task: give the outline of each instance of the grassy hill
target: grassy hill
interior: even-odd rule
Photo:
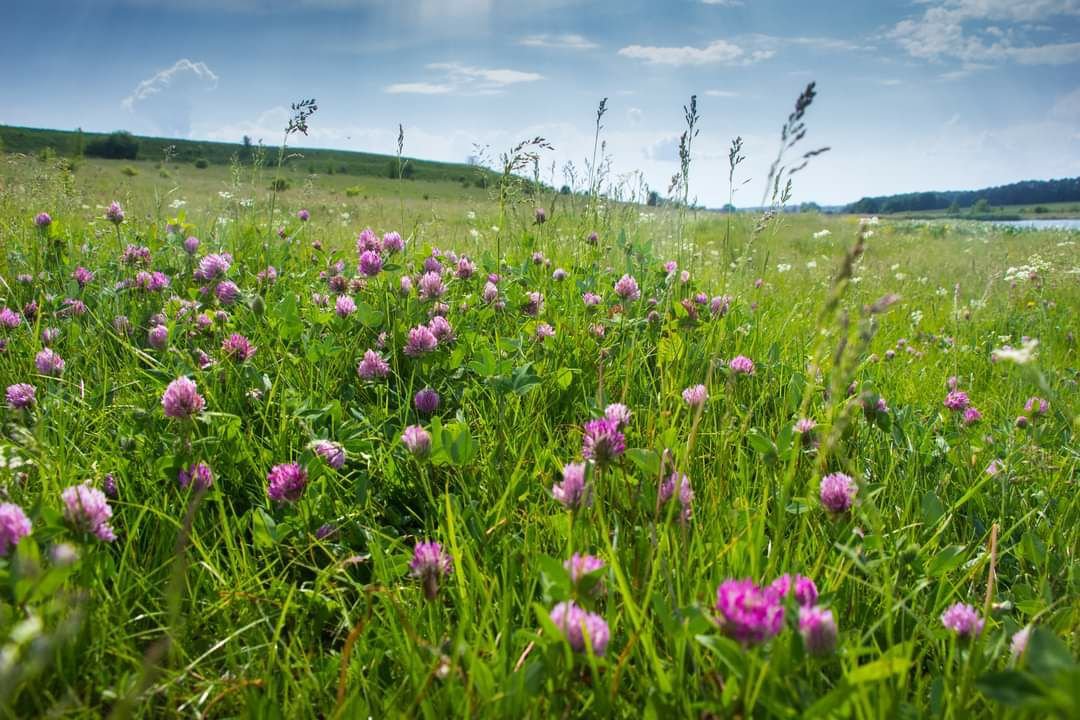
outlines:
[[[235,156],[247,163],[260,148],[243,144],[138,136],[131,136],[134,141],[134,156],[126,159],[161,161],[169,152],[170,162],[229,165]],[[9,153],[38,154],[49,150],[61,156],[99,155],[94,148],[109,140],[109,134],[9,126],[0,125],[0,148]],[[301,155],[289,159],[289,163],[312,173],[345,175],[363,177],[397,177],[397,158],[393,155],[336,150],[290,147],[290,154]],[[493,175],[488,171],[462,163],[447,163],[408,158],[404,172],[406,179],[453,182],[481,186]],[[276,162],[276,148],[265,148],[267,162]]]

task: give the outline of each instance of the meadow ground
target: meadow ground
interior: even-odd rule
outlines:
[[[726,216],[545,194],[500,206],[486,191],[457,184],[296,175],[276,198],[246,169],[172,167],[93,160],[68,173],[52,162],[0,157],[0,387],[4,388],[0,520],[0,713],[8,717],[854,717],[1076,717],[1080,712],[1078,650],[1077,349],[1080,266],[1076,232],[1008,232],[978,223],[878,222],[819,214]]]

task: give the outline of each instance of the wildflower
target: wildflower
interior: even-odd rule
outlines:
[[[118,486],[115,477],[112,473],[107,473],[104,477],[102,483],[102,489],[107,498],[112,499],[118,498]]]
[[[707,388],[703,383],[683,389],[682,396],[687,405],[693,408],[697,408],[702,407],[708,398]]]
[[[368,277],[373,277],[377,275],[381,272],[383,264],[382,258],[377,252],[370,250],[366,250],[360,255],[359,262],[359,269],[362,274]]]
[[[585,555],[574,553],[570,559],[564,562],[564,567],[569,574],[571,583],[576,586],[588,575],[603,569],[605,565],[604,561],[599,558],[587,554]]]
[[[456,276],[460,279],[466,280],[472,277],[476,270],[475,264],[467,257],[462,256],[457,263]]]
[[[525,315],[535,317],[543,312],[545,301],[543,294],[535,291],[526,293],[526,303],[522,310]]]
[[[599,615],[586,611],[572,602],[560,602],[550,611],[550,618],[553,624],[561,630],[565,638],[575,652],[585,652],[587,647],[591,647],[593,653],[597,656],[602,656],[606,651],[610,638],[610,633],[606,621]]]
[[[836,514],[843,513],[850,509],[857,493],[857,486],[851,477],[843,473],[838,472],[823,476],[820,485],[820,500],[823,506],[830,512]]]
[[[87,311],[87,307],[84,302],[78,299],[70,298],[64,299],[64,307],[60,314],[68,316],[80,316],[85,315]]]
[[[619,422],[606,418],[602,418],[585,422],[582,454],[585,458],[593,460],[602,466],[611,460],[621,455],[625,449],[625,439],[619,428]]]
[[[722,632],[745,646],[762,643],[779,633],[783,626],[784,616],[784,607],[773,594],[765,592],[749,579],[738,580],[728,579],[718,586],[715,608],[718,614]]]
[[[117,201],[113,201],[106,210],[105,215],[105,219],[117,225],[121,224],[124,220],[125,214],[121,206]]]
[[[490,305],[498,299],[499,293],[497,285],[489,281],[485,284],[482,295],[483,302]]]
[[[683,270],[680,274],[679,279],[680,283],[686,285],[689,281],[691,276],[688,270]]]
[[[442,270],[442,264],[436,256],[438,252],[436,249],[432,249],[432,254],[426,258],[423,263],[423,270],[425,273],[429,273],[441,274]]]
[[[50,548],[49,557],[51,562],[57,566],[66,567],[73,565],[78,559],[78,551],[71,543],[61,542],[54,545]]]
[[[193,274],[195,279],[204,282],[214,281],[223,278],[231,267],[232,260],[232,256],[227,253],[212,253],[201,258],[196,269]]]
[[[729,368],[734,375],[744,374],[751,375],[755,373],[755,366],[752,360],[744,356],[740,355],[732,359],[729,364]]]
[[[961,603],[955,603],[946,610],[941,616],[941,622],[945,628],[952,631],[961,638],[967,638],[979,635],[983,630],[985,622],[979,615],[972,605]]]
[[[595,306],[600,304],[602,300],[601,296],[591,292],[585,292],[582,296],[582,300],[587,307]]]
[[[75,279],[80,288],[85,288],[86,285],[93,281],[94,277],[94,273],[86,268],[79,265],[72,273],[72,278]]]
[[[233,333],[223,341],[222,348],[222,352],[225,357],[235,362],[241,363],[245,362],[255,354],[256,349],[243,334]]]
[[[295,502],[299,500],[308,482],[308,474],[298,463],[288,463],[276,465],[269,472],[267,478],[268,482],[267,493],[269,498],[277,502]]]
[[[340,470],[344,465],[347,459],[344,447],[338,443],[328,440],[316,440],[311,446],[315,453],[321,457],[330,467],[336,470]]]
[[[357,307],[354,300],[349,295],[339,295],[335,302],[335,313],[341,318],[346,318],[355,312]]]
[[[36,401],[36,389],[33,385],[26,383],[17,383],[8,386],[6,390],[6,400],[10,408],[14,410],[26,409],[32,407]]]
[[[661,483],[659,491],[659,504],[664,505],[674,496],[677,489],[680,506],[679,518],[681,523],[686,524],[691,519],[692,511],[692,503],[694,495],[689,477],[683,473],[673,472],[668,478]]]
[[[259,271],[256,276],[257,282],[268,284],[272,284],[277,281],[278,273],[274,266],[268,266],[263,270]]]
[[[125,336],[129,334],[132,330],[132,325],[130,321],[126,316],[120,315],[113,318],[112,324],[113,328],[118,335]]]
[[[539,323],[536,328],[535,333],[536,340],[542,341],[547,338],[554,337],[556,333],[553,327],[547,323]]]
[[[374,251],[379,249],[380,245],[379,241],[374,231],[369,227],[361,231],[357,238],[356,247],[358,255],[366,251]]]
[[[554,484],[551,495],[568,510],[576,510],[588,504],[590,500],[590,493],[585,481],[586,467],[584,463],[570,463],[563,467],[562,475],[563,480]]]
[[[951,410],[959,412],[963,411],[969,407],[969,398],[965,392],[955,390],[948,393],[943,403],[945,407]]]
[[[438,409],[440,402],[440,398],[437,392],[430,388],[424,388],[416,393],[414,397],[414,405],[417,411],[425,415],[429,415],[433,413]]]
[[[240,289],[236,284],[230,281],[225,281],[218,284],[215,289],[215,294],[221,304],[230,305],[236,302],[240,294]]]
[[[84,483],[68,487],[60,494],[64,507],[63,513],[67,522],[80,532],[91,533],[104,542],[113,542],[116,537],[109,521],[112,515],[112,510],[103,492]]]
[[[1014,662],[1018,661],[1026,651],[1031,631],[1031,626],[1026,626],[1013,634],[1010,643],[1010,652]]]
[[[599,237],[597,232],[594,231],[589,233],[589,234],[586,238],[586,242],[591,245],[597,245],[599,241]]]
[[[430,451],[431,443],[431,437],[427,431],[421,426],[417,425],[411,425],[406,428],[401,437],[403,443],[412,455],[419,458],[426,457]]]
[[[544,208],[539,207],[535,209],[535,220],[536,224],[540,225],[546,222],[547,218],[547,214]]]
[[[310,215],[309,211],[305,209],[302,209],[297,212],[297,218],[302,222],[306,222],[310,219]]]
[[[729,309],[731,302],[731,297],[727,295],[723,295],[712,298],[710,302],[710,311],[714,317],[723,317]]]
[[[420,325],[411,329],[408,334],[407,344],[404,350],[405,354],[411,357],[417,357],[423,354],[431,352],[435,350],[438,344],[438,340],[428,327]]]
[[[976,408],[972,406],[967,408],[964,412],[962,421],[965,426],[969,426],[978,423],[982,418],[981,412]]]
[[[674,260],[670,260],[665,262],[663,266],[664,272],[669,275],[677,271],[677,262]]]
[[[994,362],[1004,361],[1011,362],[1022,365],[1030,363],[1037,358],[1036,348],[1040,342],[1036,339],[1029,338],[1024,340],[1021,348],[1013,348],[1008,345],[1003,346],[1002,348],[993,350],[991,354],[991,360]]]
[[[442,315],[436,315],[429,320],[428,329],[440,344],[450,342],[454,339],[453,327]]]
[[[838,632],[835,620],[831,611],[817,606],[804,606],[799,608],[799,631],[802,636],[805,647],[811,655],[824,655],[830,653],[835,647]]]
[[[337,529],[334,525],[327,523],[316,529],[315,536],[317,540],[324,540],[330,537],[336,533]]]
[[[121,262],[127,265],[149,265],[151,261],[151,252],[147,247],[128,244],[122,252],[121,258]]]
[[[382,251],[391,254],[401,252],[404,247],[404,243],[400,233],[391,231],[384,234],[382,240]]]
[[[213,474],[211,468],[205,462],[198,462],[186,467],[181,467],[178,473],[178,483],[181,489],[186,489],[192,484],[197,491],[204,491],[209,489],[213,483]]]
[[[624,274],[615,284],[614,289],[615,293],[624,301],[635,301],[640,299],[641,293],[636,281],[630,274]]]
[[[48,212],[41,212],[35,216],[34,222],[36,226],[43,229],[48,227],[52,223],[52,219]]]
[[[0,308],[0,327],[8,329],[16,329],[20,326],[22,321],[20,315],[16,312],[7,307]]]
[[[611,403],[605,407],[605,417],[615,423],[617,428],[621,428],[627,424],[632,416],[632,411],[625,405],[621,403]]]
[[[188,236],[183,243],[183,250],[189,255],[193,255],[197,252],[200,245],[200,240],[194,236]]]
[[[197,391],[197,387],[195,382],[185,377],[181,377],[168,384],[161,401],[166,417],[181,419],[189,418],[201,412],[205,406],[205,400]]]
[[[0,503],[0,557],[7,556],[10,550],[16,546],[22,538],[29,535],[32,530],[32,524],[21,507],[12,503]]]
[[[797,574],[793,576],[785,573],[770,584],[768,591],[775,593],[778,598],[783,599],[793,592],[796,602],[800,605],[806,607],[813,606],[818,598],[818,591],[812,579]]]
[[[366,350],[363,358],[357,368],[357,373],[359,377],[365,380],[372,380],[376,378],[382,378],[388,375],[390,368],[388,364],[379,353],[371,349]]]
[[[434,300],[440,298],[445,294],[446,288],[442,280],[440,273],[435,271],[430,271],[423,274],[420,279],[418,284],[419,290],[419,295],[422,300]]]
[[[63,373],[65,367],[65,363],[61,356],[50,348],[46,348],[37,353],[35,360],[35,365],[38,371],[43,375],[58,377]]]
[[[422,584],[425,596],[429,600],[433,600],[437,597],[440,581],[449,576],[453,567],[452,559],[439,543],[430,541],[421,541],[415,545],[412,558],[409,564],[410,575],[420,580]]]
[[[1021,415],[1016,418],[1015,422],[1015,426],[1020,429],[1024,429],[1028,426],[1029,422],[1028,417]]]
[[[1048,401],[1039,397],[1029,397],[1024,406],[1024,411],[1030,415],[1047,415],[1050,406]]]
[[[148,342],[151,347],[157,350],[162,350],[167,346],[168,340],[168,328],[164,325],[156,325],[148,331]]]

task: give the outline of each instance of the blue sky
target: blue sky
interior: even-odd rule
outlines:
[[[527,136],[544,135],[556,148],[545,160],[545,179],[554,161],[559,184],[568,160],[581,172],[592,147],[592,123],[599,98],[609,97],[604,133],[616,175],[639,171],[662,192],[675,169],[683,105],[696,92],[702,119],[691,177],[691,195],[714,206],[727,198],[727,146],[736,134],[744,137],[747,157],[737,204],[757,204],[783,121],[805,83],[815,79],[820,93],[808,116],[808,144],[833,147],[796,178],[795,199],[841,204],[864,195],[932,189],[973,188],[1025,179],[1080,175],[1080,0],[866,0],[856,1],[676,0],[593,2],[544,0],[13,0],[0,49],[0,123],[104,131],[122,128],[138,133],[237,141],[245,134],[278,144],[290,101],[315,96],[320,107],[305,145],[393,153],[399,121],[406,127],[406,155],[463,162],[477,142],[498,151]]]

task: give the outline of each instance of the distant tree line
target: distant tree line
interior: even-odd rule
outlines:
[[[846,212],[864,214],[907,212],[950,209],[955,211],[966,208],[998,206],[1080,201],[1080,177],[1041,181],[1031,180],[971,191],[932,191],[863,198],[845,208]]]
[[[235,158],[245,163],[251,162],[259,150],[259,140],[244,135],[238,143],[230,143],[137,136],[122,130],[106,134],[20,127],[0,125],[0,148],[3,152],[35,155],[47,151],[59,156],[75,158],[84,156],[131,161],[142,160],[160,162],[167,157],[169,163],[191,163],[199,167],[230,164]],[[300,157],[291,158],[287,166],[306,172],[375,177],[398,177],[397,157],[391,155],[338,150],[290,147],[290,153],[297,153]],[[494,173],[461,163],[452,163],[403,158],[402,175],[403,179],[456,182],[468,186],[484,187]]]

